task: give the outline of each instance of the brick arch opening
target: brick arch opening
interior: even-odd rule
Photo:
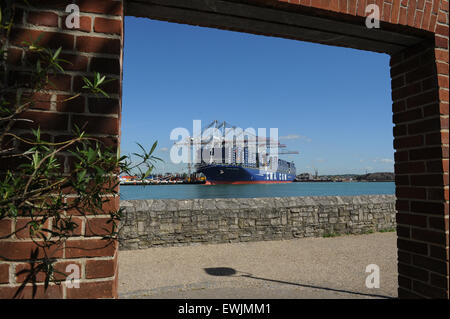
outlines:
[[[386,53],[391,56],[390,64],[393,109],[396,188],[398,267],[398,297],[403,298],[449,298],[449,207],[448,148],[449,121],[448,46],[449,2],[444,0],[383,0],[372,1],[368,0],[197,0],[193,1],[167,0],[77,0],[81,13],[81,25],[79,30],[68,30],[63,27],[65,1],[49,1],[39,1],[39,10],[22,10],[16,20],[9,42],[9,63],[13,66],[21,61],[20,43],[26,35],[44,33],[44,40],[50,46],[64,45],[64,53],[74,59],[76,68],[66,75],[54,96],[72,93],[78,89],[81,75],[91,75],[93,71],[99,71],[117,78],[107,87],[113,101],[100,101],[87,96],[63,109],[34,110],[30,116],[43,126],[55,137],[64,135],[73,123],[88,121],[90,133],[117,142],[120,138],[121,84],[123,45],[123,16],[127,15],[257,34]],[[75,297],[117,297],[117,247],[111,250],[98,250],[87,257],[77,250],[65,249],[60,257],[64,261],[81,258],[84,275],[81,288],[74,294],[63,287],[53,290],[53,296],[68,298]],[[381,28],[368,30],[365,25],[367,4],[377,4],[380,9]],[[14,252],[19,255],[29,248],[24,240],[15,239],[0,242],[0,255]],[[18,283],[0,275],[0,296],[5,296]],[[96,240],[82,233],[76,244],[83,246],[96,246]],[[0,263],[1,273],[11,273],[15,268],[14,263]],[[101,271],[95,272],[101,262],[110,270],[107,274]],[[118,199],[113,199],[110,204],[118,209]]]

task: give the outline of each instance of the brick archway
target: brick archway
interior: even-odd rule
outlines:
[[[391,67],[393,110],[398,236],[399,298],[416,297],[449,298],[449,180],[448,176],[449,92],[448,50],[449,46],[449,0],[377,0],[247,0],[243,1],[227,0],[102,0],[94,1],[86,0],[70,1],[79,4],[81,15],[80,30],[70,30],[63,28],[67,0],[29,1],[39,7],[19,9],[9,41],[8,60],[12,69],[20,67],[22,54],[19,43],[44,32],[43,43],[51,47],[62,46],[67,58],[74,63],[72,68],[58,83],[58,89],[52,94],[57,98],[80,88],[80,77],[98,71],[116,78],[107,88],[113,99],[106,101],[84,97],[59,109],[32,110],[29,115],[54,136],[65,135],[73,123],[89,122],[88,131],[99,136],[108,136],[116,145],[120,137],[121,85],[123,42],[123,16],[129,15],[299,40],[387,53],[391,55]],[[67,260],[81,258],[83,270],[83,285],[75,296],[64,290],[53,290],[53,297],[117,297],[117,248],[110,251],[99,251],[90,256],[78,255],[66,250],[62,256]],[[11,263],[0,263],[0,296],[7,296],[17,282],[11,280],[9,274],[15,266]],[[378,5],[381,11],[381,29],[369,29],[365,28],[365,7],[372,3]],[[12,239],[0,242],[0,253],[21,254],[28,246],[26,240]],[[94,272],[94,265],[102,262],[111,266],[112,271],[107,274]],[[80,245],[95,245],[95,239],[83,236],[77,239]],[[118,207],[117,199],[111,205]]]

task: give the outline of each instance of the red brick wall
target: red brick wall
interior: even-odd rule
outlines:
[[[299,4],[306,7],[316,8],[333,12],[362,17],[366,17],[365,10],[366,6],[370,4],[376,4],[380,9],[380,21],[409,26],[416,28],[435,32],[437,25],[436,23],[443,24],[448,23],[448,10],[449,2],[445,0],[279,0],[277,1],[294,4]],[[345,21],[346,17],[343,15],[339,16],[333,15]]]
[[[413,47],[392,56],[391,63],[394,135],[396,184],[397,188],[398,229],[399,297],[432,297],[449,298],[449,230],[448,121],[449,109],[448,62],[449,36],[448,32],[449,14],[449,1],[377,0],[279,0],[280,3],[286,3],[314,10],[314,14],[342,21],[356,21],[352,17],[365,17],[365,9],[368,4],[377,4],[380,9],[382,26],[398,32],[429,31],[431,41],[426,41],[421,45]],[[249,2],[273,5],[277,1],[255,0]]]
[[[81,126],[87,122],[86,131],[113,146],[118,147],[120,131],[123,27],[123,5],[121,0],[86,0],[70,1],[54,0],[42,1],[32,0],[31,7],[21,6],[16,10],[15,21],[9,40],[8,58],[10,65],[9,77],[13,78],[23,67],[23,57],[22,42],[37,38],[40,34],[44,34],[40,44],[54,49],[63,46],[62,58],[72,62],[72,65],[64,65],[66,73],[55,79],[56,88],[52,88],[49,93],[39,97],[42,101],[33,109],[27,112],[26,118],[35,120],[40,126],[44,135],[52,141],[60,141],[67,138],[75,124]],[[101,235],[97,230],[103,228],[109,215],[91,215],[87,217],[73,217],[79,226],[73,236],[62,246],[53,248],[47,253],[57,259],[56,270],[65,272],[67,264],[77,264],[81,271],[80,288],[69,288],[64,285],[51,285],[45,293],[43,287],[44,276],[37,276],[38,286],[36,298],[117,298],[117,242],[102,240]],[[7,239],[0,241],[0,256],[4,256],[0,263],[0,298],[11,298],[24,279],[24,275],[16,276],[19,271],[30,266],[27,261],[34,246],[25,230]],[[105,99],[86,94],[64,103],[53,103],[67,98],[81,91],[82,76],[91,77],[95,70],[116,80],[104,86],[111,98]],[[66,6],[72,3],[78,4],[81,12],[80,29],[69,29],[65,27]],[[17,229],[27,221],[20,217],[15,223],[10,220],[0,220],[0,236]],[[105,207],[105,212],[119,207],[118,198],[113,198]],[[28,286],[19,297],[31,298],[32,289]],[[65,160],[67,170],[70,166],[70,158],[67,154]],[[69,193],[67,200],[72,199]]]
[[[391,67],[394,133],[396,188],[397,201],[399,294],[400,298],[418,298],[422,297],[441,298],[449,298],[449,113],[449,1],[381,0],[377,1],[361,0],[280,0],[280,1],[357,16],[364,17],[365,5],[373,3],[378,5],[381,10],[381,21],[428,31],[434,33],[434,41],[430,41],[391,56]],[[335,18],[346,19],[344,15],[333,14]]]
[[[449,14],[449,1],[441,0],[382,0],[376,1],[353,0],[277,0],[281,3],[314,10],[320,15],[347,22],[353,17],[365,18],[365,6],[375,2],[381,9],[382,26],[399,32],[425,30],[434,35],[434,39],[391,56],[391,64],[396,181],[397,188],[399,283],[399,297],[438,297],[449,298],[449,228],[448,121],[449,109],[448,60],[449,38],[448,32]],[[78,0],[82,13],[80,30],[66,30],[63,25],[67,1],[51,0],[34,2],[39,4],[39,9],[19,11],[10,41],[9,61],[13,70],[20,69],[22,53],[19,43],[44,32],[44,43],[51,47],[63,46],[65,57],[74,63],[71,69],[57,80],[58,88],[47,97],[51,101],[63,99],[80,88],[82,75],[92,75],[92,71],[99,71],[117,79],[106,88],[112,98],[107,101],[84,95],[74,101],[57,106],[53,103],[42,103],[39,108],[29,112],[29,117],[38,120],[40,125],[53,140],[58,140],[68,134],[73,124],[83,124],[88,121],[87,130],[117,146],[120,132],[123,18],[122,1],[106,0]],[[64,261],[78,263],[82,269],[82,288],[75,289],[53,286],[45,295],[40,287],[38,297],[117,297],[117,249],[114,244],[103,248],[97,246],[104,243],[95,237],[89,237],[85,229],[84,222],[80,220],[83,230],[63,247],[53,252],[63,266]],[[9,297],[22,278],[16,278],[15,272],[23,266],[22,262],[0,261],[0,297]],[[0,255],[6,254],[12,258],[26,259],[31,249],[30,239],[17,237],[0,242]],[[14,229],[15,225],[9,221],[0,221],[0,233]],[[275,4],[276,0],[248,1]],[[24,296],[29,297],[30,291],[26,290]],[[83,246],[94,250],[82,250]],[[119,204],[115,200],[113,208]]]
[[[391,64],[394,130],[395,166],[397,203],[399,280],[399,297],[423,296],[432,297],[448,297],[448,203],[449,197],[448,182],[448,66],[443,68],[443,62],[437,58],[443,50],[427,46],[421,46],[407,50],[392,57]]]

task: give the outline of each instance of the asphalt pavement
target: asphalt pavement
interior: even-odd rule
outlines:
[[[308,238],[274,241],[153,248],[142,250],[119,251],[119,298],[125,298],[219,299],[253,299],[278,298],[299,299],[374,298],[381,299],[397,297],[397,267],[396,232],[361,235],[350,235],[327,238]],[[379,268],[379,288],[366,288],[366,280],[368,276],[374,276],[373,267],[371,272],[366,272],[367,265],[376,264]]]

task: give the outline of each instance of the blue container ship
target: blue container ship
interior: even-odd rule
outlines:
[[[286,183],[293,182],[296,177],[296,170],[294,162],[283,160],[278,158],[278,154],[298,154],[298,152],[286,151],[278,152],[278,149],[286,146],[270,139],[254,137],[249,141],[248,137],[241,140],[241,143],[237,145],[236,141],[231,142],[225,132],[226,122],[220,123],[216,120],[207,127],[209,128],[215,125],[214,129],[218,131],[222,129],[223,133],[216,140],[211,148],[211,140],[216,137],[210,138],[208,142],[199,141],[200,147],[197,151],[197,164],[195,166],[197,174],[203,174],[206,179],[206,184],[212,185],[221,184]],[[204,147],[205,143],[209,145],[205,153]],[[277,152],[271,152],[275,147]]]
[[[197,166],[197,173],[202,173],[206,178],[206,184],[214,185],[215,184],[230,184],[275,183],[286,183],[293,182],[296,176],[295,164],[293,162],[289,162],[279,159],[278,170],[274,171],[267,170],[260,168],[252,167],[241,164],[202,164]]]

